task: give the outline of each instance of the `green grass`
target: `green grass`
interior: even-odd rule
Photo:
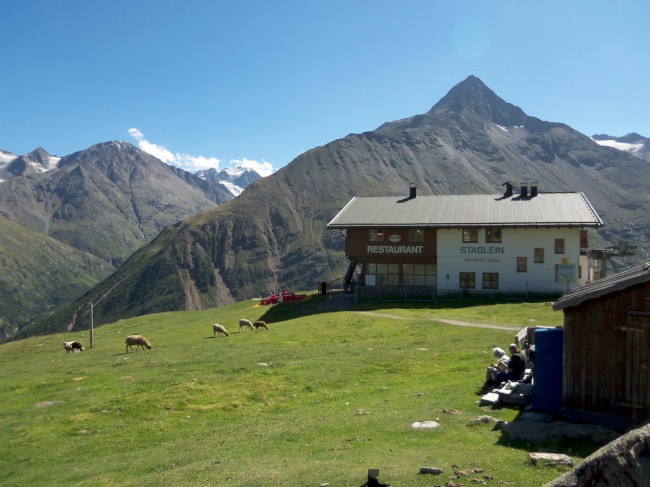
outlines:
[[[368,468],[380,468],[380,480],[395,486],[445,485],[458,470],[484,470],[454,481],[470,485],[472,476],[494,485],[540,485],[560,475],[561,470],[531,467],[526,454],[550,445],[509,445],[491,425],[468,426],[471,419],[484,414],[512,422],[519,410],[482,408],[476,404],[486,365],[492,360],[490,345],[508,346],[515,333],[509,330],[453,326],[435,320],[442,318],[504,325],[557,324],[562,318],[542,302],[514,304],[447,304],[382,307],[365,304],[344,312],[318,312],[322,297],[313,295],[305,302],[263,308],[250,301],[212,310],[149,315],[95,328],[94,347],[89,349],[88,332],[36,337],[0,345],[0,468],[3,486],[48,485],[135,485],[316,486],[326,482],[333,486],[359,486],[365,482]],[[124,337],[131,333],[142,333],[152,342],[152,350],[125,354]],[[253,320],[263,317],[270,323],[268,332],[239,331],[236,322],[243,317]],[[83,353],[65,354],[62,340],[80,339],[87,348]],[[413,421],[436,420],[442,425],[437,430],[412,430]],[[222,323],[231,333],[229,337],[212,338],[211,324]],[[442,476],[417,475],[422,465],[443,468]],[[580,452],[569,452],[577,462],[592,450],[588,444]]]

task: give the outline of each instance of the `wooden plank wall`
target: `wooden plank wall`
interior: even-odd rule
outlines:
[[[645,311],[650,302],[650,283],[645,283],[598,298],[564,310],[563,407],[624,416],[636,423],[644,422],[650,419],[650,374],[649,370],[650,352],[650,312]]]

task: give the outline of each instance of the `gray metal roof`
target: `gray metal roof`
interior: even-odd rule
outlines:
[[[558,310],[579,305],[588,300],[594,299],[613,292],[623,290],[634,285],[644,283],[650,281],[650,263],[645,264],[592,282],[574,289],[563,296],[557,301],[552,306],[554,310]]]
[[[328,224],[328,228],[375,227],[424,227],[443,228],[477,226],[528,227],[603,227],[603,222],[583,193],[540,193],[534,197],[515,196],[503,199],[502,195],[453,195],[419,196],[411,199],[402,197],[354,197]]]

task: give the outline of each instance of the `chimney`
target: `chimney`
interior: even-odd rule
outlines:
[[[415,199],[417,190],[416,185],[413,183],[411,183],[409,187],[409,199]]]
[[[538,193],[538,181],[530,181],[530,196],[532,197],[536,197]]]
[[[528,182],[520,182],[520,196],[526,198],[524,197],[528,197]]]
[[[505,198],[509,197],[513,195],[513,190],[512,185],[508,180],[501,185],[506,187],[506,191],[504,193],[503,197]]]

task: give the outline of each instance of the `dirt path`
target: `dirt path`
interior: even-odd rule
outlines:
[[[437,321],[456,326],[472,327],[517,331],[521,330],[522,326],[512,325],[503,325],[491,324],[477,323],[433,317],[431,318],[423,318],[429,321]],[[373,316],[404,320],[412,318],[369,311],[359,311],[355,313]]]
[[[354,304],[354,294],[335,294],[318,304],[318,309],[322,311],[349,311],[368,316],[384,317],[399,320],[414,319],[397,315],[393,315],[372,311],[355,311],[352,309]],[[427,321],[436,321],[445,323],[450,325],[479,328],[497,329],[502,330],[517,331],[521,330],[524,326],[516,325],[506,325],[479,323],[449,319],[430,317],[432,318],[422,318]]]

